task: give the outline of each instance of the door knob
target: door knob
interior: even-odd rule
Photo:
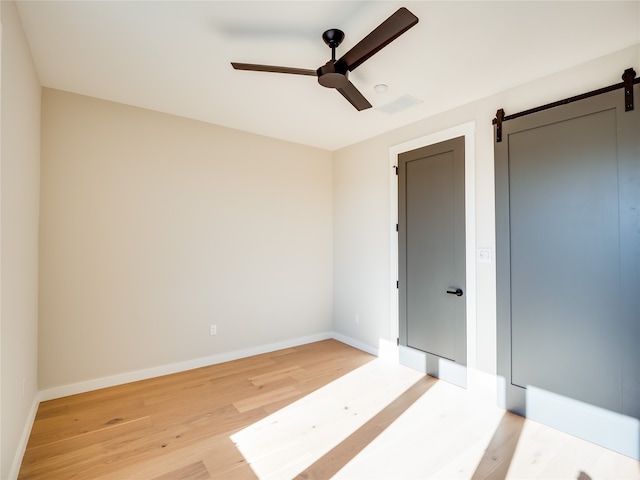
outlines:
[[[461,296],[463,295],[463,290],[459,288],[458,288],[454,290],[447,290],[447,292],[445,293],[452,294],[453,294],[460,297]]]

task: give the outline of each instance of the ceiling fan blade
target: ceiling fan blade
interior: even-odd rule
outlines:
[[[393,14],[341,57],[337,63],[342,63],[349,71],[353,70],[416,24],[418,23],[418,18],[406,8],[402,7]]]
[[[343,97],[349,101],[358,111],[364,110],[373,107],[369,102],[354,85],[349,81],[346,86],[341,88],[335,89],[344,96]]]
[[[302,75],[315,76],[317,77],[317,70],[304,69],[288,67],[275,66],[230,62],[234,69],[239,70],[258,71],[278,73],[282,73]]]

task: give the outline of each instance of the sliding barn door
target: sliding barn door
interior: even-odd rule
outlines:
[[[527,389],[534,389],[640,419],[640,100],[636,86],[635,111],[625,112],[622,89],[505,122],[501,142],[495,144],[498,301],[498,372],[506,381],[506,407],[524,415],[534,406],[527,404]]]

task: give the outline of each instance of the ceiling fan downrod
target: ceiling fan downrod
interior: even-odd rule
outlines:
[[[341,44],[345,36],[344,32],[338,29],[329,29],[323,33],[322,37],[324,42],[331,48],[332,52],[332,60],[334,61],[336,60],[335,55],[335,51],[337,47]]]
[[[344,32],[338,29],[329,29],[323,33],[322,37],[324,42],[331,48],[332,55],[331,60],[317,70],[318,79],[318,83],[323,86],[329,88],[342,88],[348,84],[348,70],[345,65],[342,67],[336,63],[336,57],[335,55],[336,49],[344,39],[345,35]]]

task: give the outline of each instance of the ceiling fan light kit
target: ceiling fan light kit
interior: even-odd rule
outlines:
[[[239,70],[261,71],[266,72],[316,76],[320,85],[329,88],[334,88],[359,111],[373,107],[361,93],[349,80],[349,72],[352,71],[373,55],[418,23],[418,18],[403,6],[388,18],[340,58],[336,60],[335,51],[345,37],[345,33],[338,29],[329,29],[322,34],[323,41],[331,48],[332,53],[331,60],[316,70],[254,64],[231,62],[233,68]]]

